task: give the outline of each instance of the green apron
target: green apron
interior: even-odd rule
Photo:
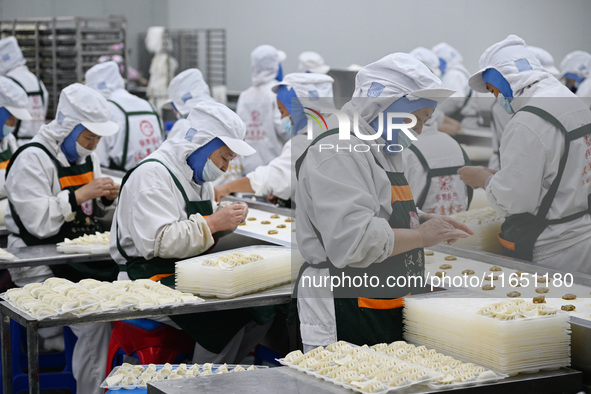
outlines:
[[[214,353],[219,353],[238,331],[246,324],[253,319],[252,309],[258,310],[259,308],[252,308],[248,309],[240,309],[183,315],[169,316],[175,323],[206,349]],[[175,288],[175,264],[179,259],[167,259],[156,257],[148,260],[142,257],[131,257],[127,255],[120,244],[118,231],[116,240],[118,252],[125,258],[128,276],[131,280],[150,278],[156,280],[164,275],[171,274],[160,279],[160,283]],[[126,174],[122,181],[121,190],[122,190],[130,174],[141,165],[150,162],[158,162],[166,168],[186,203],[188,217],[194,214],[200,214],[204,216],[211,215],[213,211],[211,201],[189,201],[184,189],[173,173],[160,161],[156,159],[146,159],[140,163]],[[274,316],[267,316],[267,319],[257,319],[260,325]],[[268,308],[261,308],[261,312],[268,311]]]
[[[591,201],[591,193],[588,197],[588,206],[586,210],[569,215],[563,218],[550,220],[546,218],[559,187],[567,162],[571,142],[577,139],[591,134],[591,123],[569,131],[551,114],[537,107],[527,106],[518,111],[529,112],[538,116],[560,129],[565,138],[564,152],[561,157],[557,174],[549,189],[543,198],[537,214],[526,213],[514,214],[507,217],[502,226],[498,237],[502,246],[503,254],[512,257],[532,261],[534,245],[540,235],[549,225],[569,222],[590,213]]]
[[[126,127],[125,128],[125,134],[121,164],[119,165],[110,160],[109,168],[115,170],[126,171],[125,169],[129,144],[129,119],[131,116],[148,115],[152,115],[156,116],[160,130],[162,141],[164,140],[164,133],[162,129],[160,117],[155,110],[151,111],[133,111],[129,112],[125,111],[123,107],[119,104],[112,100],[107,100],[116,106],[122,111],[125,116]]]
[[[43,94],[43,92],[39,78],[37,78],[38,85],[39,89],[36,91],[27,91],[21,83],[16,79],[12,77],[8,76],[6,77],[10,79],[22,88],[26,93],[28,97],[33,96],[39,96],[43,105],[45,104],[45,100]],[[21,122],[20,120],[17,120],[17,123],[15,129],[12,133],[15,137],[16,138],[18,139],[18,133],[20,128]]]
[[[360,345],[366,344],[371,345],[384,342],[391,342],[402,339],[403,329],[402,317],[403,297],[411,293],[423,292],[422,289],[407,286],[391,288],[370,287],[334,288],[335,314],[338,340],[343,340]],[[388,277],[411,276],[424,276],[424,252],[421,247],[389,258],[377,264],[373,264],[366,268],[356,268],[348,267],[340,269],[333,265],[328,259],[322,263],[313,265],[314,268],[328,268],[331,276],[347,275],[352,276],[378,276],[381,284],[385,284]],[[410,188],[402,172],[385,171],[391,184],[392,196],[392,213],[388,221],[391,228],[413,228],[420,223]],[[333,134],[337,134],[339,130],[331,130],[317,137],[310,145],[311,147],[321,139]],[[307,149],[296,163],[296,177],[307,153]],[[294,298],[297,298],[297,288],[302,273],[310,264],[305,262],[296,283]],[[320,243],[324,246],[321,235],[316,228],[312,225],[314,231]],[[383,167],[376,159],[377,166]]]
[[[66,238],[73,239],[84,235],[102,231],[100,224],[94,217],[96,210],[95,202],[92,200],[77,207],[74,220],[69,222],[64,222],[59,231],[56,235],[41,239],[36,237],[27,231],[13,205],[9,201],[9,208],[13,218],[19,230],[18,236],[29,246],[49,244],[55,244],[61,242]],[[85,185],[94,179],[92,157],[88,156],[84,163],[67,167],[62,165],[42,144],[34,142],[23,145],[13,155],[6,169],[7,176],[15,160],[25,149],[38,148],[44,151],[56,165],[60,185],[62,190],[67,190],[73,193],[79,188]],[[119,269],[113,260],[108,261],[55,265],[49,267],[56,276],[63,277],[76,282],[85,278],[94,278],[100,280],[115,280]]]
[[[416,203],[417,208],[422,209],[430,189],[432,179],[436,177],[445,176],[457,176],[457,170],[463,166],[459,166],[447,167],[431,169],[425,157],[419,149],[414,145],[410,145],[409,149],[416,155],[427,174],[426,184],[420,195]],[[473,196],[473,188],[467,185],[466,184],[468,201],[467,204],[467,211],[469,209]],[[471,161],[462,147],[458,144],[463,154],[465,163],[464,166],[468,166],[471,165]]]
[[[0,153],[0,170],[2,169],[6,169],[12,156],[12,151],[9,145],[6,150]]]

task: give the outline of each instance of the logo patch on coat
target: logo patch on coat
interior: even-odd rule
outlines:
[[[145,135],[147,137],[151,137],[154,133],[154,129],[152,125],[149,121],[145,120],[142,120],[140,124],[140,130],[144,136]]]

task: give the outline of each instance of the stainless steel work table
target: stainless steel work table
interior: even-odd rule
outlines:
[[[39,353],[38,332],[39,328],[114,321],[149,317],[176,315],[234,309],[260,306],[288,304],[291,300],[291,293],[292,287],[289,283],[256,293],[230,299],[207,299],[202,303],[194,305],[188,305],[158,308],[144,311],[128,311],[99,313],[79,318],[68,316],[39,320],[34,319],[17,310],[7,302],[0,302],[0,334],[2,338],[2,365],[3,393],[12,393],[12,380],[10,324],[10,318],[26,328],[27,334],[27,346],[29,381],[29,393],[40,393],[38,359]]]
[[[10,261],[0,261],[0,269],[9,268],[27,267],[43,265],[52,265],[70,263],[90,262],[111,260],[110,254],[67,254],[57,251],[55,243],[46,245],[29,246],[20,248],[9,248],[4,249],[17,257]]]
[[[233,373],[190,379],[178,379],[152,383],[148,383],[147,394],[174,394],[197,393],[217,394],[236,393],[268,394],[275,393],[289,394],[310,393],[352,393],[352,391],[287,367],[278,367],[240,373]],[[456,393],[470,393],[489,394],[502,392],[506,394],[520,394],[526,392],[539,394],[571,391],[578,390],[582,387],[582,373],[565,367],[560,370],[533,374],[522,374],[492,383],[449,390],[431,389],[424,385],[411,386],[395,393],[438,393],[450,391]]]

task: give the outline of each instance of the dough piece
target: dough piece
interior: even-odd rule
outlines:
[[[540,287],[542,288],[537,288],[536,287],[535,292],[540,294],[544,294],[549,292],[549,288],[545,287]]]
[[[444,270],[449,269],[453,268],[452,267],[452,265],[450,264],[443,264],[439,266],[439,268]]]
[[[497,287],[496,286],[489,284],[485,284],[487,285],[482,286],[482,290],[488,291],[493,290]]]
[[[425,250],[427,251],[424,251],[425,256],[434,256],[434,252],[430,250]]]
[[[485,275],[484,280],[493,281],[494,281],[498,280],[498,276],[496,275]]]
[[[475,271],[471,269],[465,269],[467,270],[463,270],[462,273],[464,275],[471,275],[475,274]]]
[[[545,296],[541,295],[542,296],[534,297],[533,297],[532,301],[535,305],[536,304],[546,303],[545,298]]]
[[[567,304],[569,305],[563,305],[561,306],[561,310],[568,311],[568,312],[575,311],[575,306],[571,304]]]
[[[240,223],[239,226],[245,226],[246,224],[246,222],[244,221]]]
[[[521,295],[521,293],[516,291],[513,291],[506,294],[508,295],[506,296],[514,298],[516,297],[520,297]]]
[[[284,224],[280,224],[275,227],[277,228],[281,228],[279,229],[283,228],[286,228],[286,225]]]
[[[550,279],[542,276],[543,277],[538,277],[537,279],[537,283],[549,283],[550,281]]]
[[[437,271],[435,275],[436,276],[440,278],[444,278],[442,277],[446,276],[446,272],[444,271]]]
[[[445,256],[444,259],[446,261],[453,261],[457,260],[457,257],[456,256],[448,255],[450,256]]]
[[[563,294],[562,299],[567,300],[574,300],[578,297],[576,295],[571,293],[568,293],[564,295]]]
[[[280,218],[280,216],[276,214],[272,215],[269,217],[272,219],[276,219]]]
[[[293,222],[296,220],[291,218],[287,218],[286,217],[285,222]]]
[[[490,272],[491,271],[495,272],[502,271],[502,268],[498,266],[494,266],[490,268]]]
[[[257,219],[254,217],[250,217],[246,219],[249,221],[254,221]]]
[[[270,224],[272,223],[269,221],[262,221],[261,224],[265,225]]]
[[[273,235],[278,234],[278,231],[276,230],[269,230],[268,233],[269,235]]]

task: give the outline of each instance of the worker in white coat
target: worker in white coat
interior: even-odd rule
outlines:
[[[463,64],[463,58],[459,51],[447,43],[441,42],[433,47],[432,50],[440,59],[441,80],[444,86],[449,89],[456,91],[446,102],[442,104],[440,110],[444,112],[447,116],[460,122],[465,126],[475,127],[477,125],[478,111],[476,101],[473,97],[474,95],[468,83],[470,75],[468,71]]]
[[[172,138],[177,134],[182,131],[186,132],[189,127],[186,119],[191,109],[198,103],[204,101],[215,101],[211,96],[209,87],[204,79],[201,71],[196,68],[191,68],[181,72],[172,79],[169,85],[168,90],[169,100],[164,104],[164,108],[171,106],[177,118],[177,119],[167,136],[168,140]]]
[[[163,141],[163,132],[159,115],[149,102],[130,93],[125,90],[125,82],[120,73],[119,65],[112,60],[92,66],[85,74],[86,85],[101,93],[109,102],[111,120],[118,124],[121,132],[102,139],[97,149],[97,154],[103,167],[121,171],[128,171],[158,148]]]
[[[33,119],[18,122],[13,134],[17,139],[19,145],[29,142],[38,132],[40,128],[45,122],[48,105],[48,93],[42,81],[30,71],[26,65],[26,61],[15,37],[12,36],[0,39],[0,75],[3,75],[11,79],[20,86],[27,94],[29,103],[28,110]]]
[[[440,67],[442,63],[436,53],[426,47],[418,47],[409,52],[409,54],[415,57],[428,67],[438,78],[441,78],[441,69]],[[453,136],[460,132],[462,127],[459,121],[444,114],[443,118],[437,117],[438,130],[450,135]],[[439,109],[438,112],[442,112]]]
[[[442,215],[450,215],[468,210],[472,198],[473,190],[462,182],[456,171],[461,167],[472,164],[467,155],[458,142],[445,133],[439,132],[437,128],[438,124],[443,121],[444,115],[441,111],[435,110],[431,118],[425,124],[421,134],[415,142],[401,153],[405,163],[405,174],[413,194],[417,208],[426,213],[436,213]]]
[[[174,263],[179,260],[199,255],[210,249],[222,232],[236,228],[246,217],[248,210],[246,204],[239,202],[214,210],[212,202],[214,195],[211,182],[223,174],[232,158],[238,154],[245,156],[253,154],[255,150],[244,141],[245,126],[238,116],[225,106],[216,102],[206,101],[195,104],[187,119],[190,127],[184,132],[164,142],[160,148],[126,175],[122,184],[119,204],[111,230],[110,254],[126,273],[119,279],[161,278],[163,284],[174,285]],[[235,363],[248,353],[268,328],[269,321],[254,322],[252,317],[261,317],[248,309],[180,316],[171,316],[172,321],[197,339],[194,362],[222,362]]]
[[[0,76],[0,125],[1,129],[0,136],[0,199],[4,199],[6,196],[4,185],[5,181],[5,171],[11,158],[13,153],[17,151],[17,141],[13,134],[19,120],[22,121],[31,120],[32,118],[28,110],[28,99],[25,91],[19,87],[16,83],[6,77]]]
[[[318,119],[318,114],[311,111],[320,111],[326,108],[335,108],[332,100],[333,92],[332,88],[334,79],[324,74],[312,73],[292,73],[286,75],[282,82],[273,87],[277,95],[278,106],[288,133],[293,134],[292,138],[285,144],[280,155],[268,164],[257,168],[240,179],[215,187],[216,202],[231,193],[253,193],[258,196],[267,196],[269,202],[278,204],[282,206],[290,206],[295,190],[294,162],[303,152],[309,143],[307,136],[307,130],[308,124],[306,112]]]
[[[252,86],[240,94],[237,104],[236,112],[246,125],[246,134],[245,141],[251,145],[258,152],[254,155],[243,158],[243,173],[249,173],[261,165],[265,165],[280,154],[283,146],[292,135],[286,133],[281,123],[281,118],[276,101],[276,96],[271,89],[275,83],[282,80],[283,74],[281,63],[285,58],[285,53],[269,45],[261,45],[253,50],[251,54],[251,70]]]
[[[526,49],[524,40],[511,34],[504,40],[489,47],[480,58],[480,71],[470,78],[472,89],[482,92],[491,91],[505,110],[513,115],[503,132],[500,149],[501,169],[497,172],[481,167],[466,167],[458,171],[468,186],[485,188],[489,205],[501,216],[506,218],[499,236],[504,254],[532,261],[538,265],[569,272],[591,273],[588,257],[591,252],[591,217],[589,213],[589,197],[591,193],[591,136],[591,113],[584,103],[545,70],[537,59]]]
[[[583,81],[588,77],[591,70],[587,69],[587,65],[591,59],[591,54],[585,51],[578,50],[568,53],[563,59],[560,64],[560,75],[559,77],[568,88],[574,93],[578,95],[578,88]]]
[[[302,73],[310,73],[327,74],[330,70],[330,66],[326,65],[323,57],[319,53],[312,51],[303,51],[298,57],[298,71]]]
[[[407,133],[416,138],[438,103],[453,92],[442,87],[440,80],[424,65],[410,54],[394,53],[366,66],[357,75],[353,99],[341,108],[350,118],[358,120],[340,133],[338,128],[318,135],[296,164],[297,186],[296,191],[297,241],[300,252],[306,260],[296,286],[301,335],[305,351],[319,345],[325,346],[338,340],[361,344],[389,343],[402,338],[402,297],[417,288],[387,286],[387,277],[422,277],[424,273],[423,247],[468,236],[470,229],[448,217],[417,212],[410,189],[404,177],[403,160],[399,152],[412,142]],[[411,121],[407,128],[393,129],[386,126],[392,121],[401,126]],[[379,283],[363,284],[364,275],[379,279]],[[394,113],[407,113],[406,119],[393,118]],[[344,279],[340,286],[335,279],[351,277],[349,284]],[[330,279],[327,285],[322,285],[324,276]]]
[[[110,115],[107,101],[98,93],[83,85],[75,83],[62,90],[57,108],[56,119],[43,127],[30,143],[22,146],[14,154],[6,170],[6,190],[9,206],[6,212],[6,225],[9,232],[8,247],[20,247],[61,242],[67,237],[72,238],[102,230],[96,219],[113,213],[120,186],[107,177],[102,177],[98,159],[93,151],[101,137],[112,135],[118,131],[118,126],[109,120]],[[111,323],[97,323],[71,326],[78,339],[73,354],[73,373],[77,383],[77,392],[100,393],[99,383],[104,379],[111,328]],[[20,287],[28,283],[41,282],[52,276],[64,277],[75,282],[87,278],[109,281],[116,280],[118,267],[111,260],[105,261],[9,269],[13,281]]]
[[[491,108],[491,119],[492,141],[493,155],[489,158],[488,168],[495,170],[499,170],[501,166],[500,159],[500,144],[502,132],[512,116],[512,114],[507,113],[496,101]],[[539,60],[543,68],[552,75],[558,79],[560,76],[560,72],[554,65],[554,60],[551,54],[542,48],[528,45],[527,50],[531,51],[534,56]]]

